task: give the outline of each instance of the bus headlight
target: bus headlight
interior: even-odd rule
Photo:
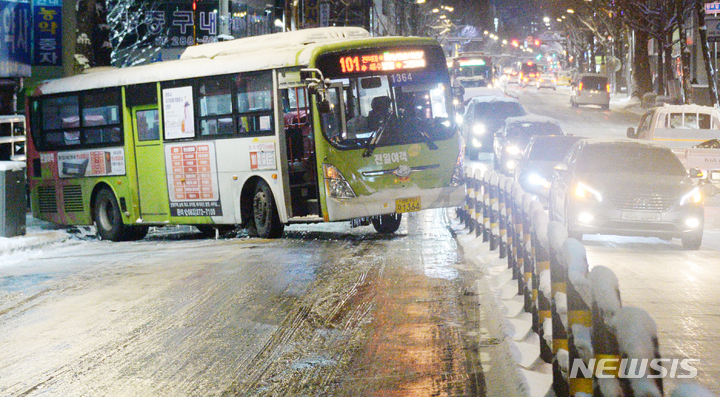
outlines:
[[[347,181],[337,168],[329,164],[323,164],[325,184],[326,191],[329,196],[335,198],[353,198],[357,196]]]
[[[475,124],[473,127],[473,133],[476,135],[482,135],[486,133],[486,128],[484,124],[478,123],[480,124]]]

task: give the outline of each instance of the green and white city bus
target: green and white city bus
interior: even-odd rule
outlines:
[[[207,234],[241,225],[253,236],[279,237],[287,223],[351,220],[356,224],[372,223],[381,234],[397,231],[402,213],[458,205],[463,198],[461,145],[453,114],[453,97],[444,54],[437,42],[429,38],[387,37],[372,38],[363,28],[316,28],[189,47],[178,60],[120,69],[103,70],[40,83],[28,101],[29,137],[27,159],[33,216],[62,225],[96,225],[100,238],[117,241],[143,238],[149,226],[191,224]]]

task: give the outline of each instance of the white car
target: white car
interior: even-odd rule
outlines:
[[[556,77],[552,74],[548,73],[542,73],[537,80],[537,87],[538,89],[543,88],[551,88],[554,90],[558,89],[557,88],[557,81]]]
[[[610,87],[606,76],[602,74],[585,73],[579,75],[573,86],[573,91],[570,100],[572,107],[577,107],[581,105],[599,105],[602,109],[609,110],[610,94],[609,96]]]

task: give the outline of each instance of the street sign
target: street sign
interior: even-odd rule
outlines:
[[[708,3],[704,4],[705,8],[705,13],[708,14],[715,14],[720,13],[720,5],[719,1],[714,3]]]
[[[712,17],[707,17],[705,21],[707,29],[707,42],[720,42],[720,18]]]

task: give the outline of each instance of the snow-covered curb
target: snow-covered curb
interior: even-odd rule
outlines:
[[[9,237],[0,237],[0,257],[6,255],[19,251],[31,249],[55,243],[63,242],[72,236],[63,230],[53,230],[51,231],[41,231],[32,233],[24,236]]]
[[[540,340],[538,335],[532,331],[532,315],[523,310],[523,297],[518,294],[518,282],[512,279],[512,270],[508,268],[507,258],[498,259],[498,251],[490,251],[487,243],[482,243],[482,238],[476,238],[473,232],[468,235],[460,219],[451,215],[451,225],[457,234],[457,240],[467,261],[480,269],[484,276],[476,284],[483,321],[481,325],[481,351],[488,395],[543,397],[550,391],[552,386],[552,365],[543,362],[540,358]],[[483,357],[483,350],[486,346],[482,336],[495,341],[494,357]],[[492,363],[489,369],[486,361]]]

